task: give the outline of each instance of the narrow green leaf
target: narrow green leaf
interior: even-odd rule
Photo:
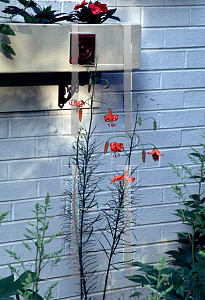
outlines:
[[[1,24],[0,25],[0,33],[2,33],[6,35],[11,35],[15,36],[15,34],[13,30],[11,29],[9,25]]]
[[[12,47],[5,43],[1,41],[1,45],[2,49],[11,54],[16,55],[16,54]]]

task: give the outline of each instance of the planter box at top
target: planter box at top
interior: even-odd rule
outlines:
[[[17,36],[6,36],[0,33],[0,39],[12,46],[17,56],[7,57],[1,51],[0,56],[0,73],[42,72],[70,72],[73,66],[69,64],[70,52],[70,34],[72,31],[72,23],[64,24],[48,24],[50,25],[39,24],[11,23],[10,26],[14,31]],[[99,55],[98,66],[98,71],[124,70],[124,26],[129,26],[129,23],[114,23],[108,24],[104,24],[78,24],[78,32],[85,33],[92,33],[96,35],[95,56]],[[132,44],[132,69],[139,69],[140,65],[141,31],[141,28],[139,24],[131,24]],[[85,67],[80,67],[78,71],[86,71]]]

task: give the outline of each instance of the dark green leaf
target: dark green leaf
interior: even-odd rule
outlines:
[[[7,25],[3,24],[0,24],[0,33],[2,33],[6,35],[11,35],[15,36],[15,34],[13,30]]]
[[[8,290],[11,284],[12,284],[14,280],[14,276],[13,274],[5,278],[0,279],[0,300],[4,294],[5,296],[5,294]]]
[[[149,282],[144,276],[140,275],[135,275],[131,276],[126,276],[126,278],[136,283],[140,283],[142,285],[149,284]]]
[[[2,49],[6,51],[11,54],[16,55],[16,54],[12,47],[5,43],[4,44],[1,40],[1,45]]]
[[[35,7],[36,5],[36,3],[32,0],[29,1],[25,0],[18,0],[20,3],[26,7]]]

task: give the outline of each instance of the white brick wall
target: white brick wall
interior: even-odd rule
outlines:
[[[133,109],[139,101],[142,118],[149,116],[155,117],[157,121],[157,131],[152,131],[152,122],[142,123],[140,134],[143,142],[150,142],[155,144],[164,155],[158,162],[154,162],[151,157],[147,154],[146,163],[140,166],[135,176],[141,183],[139,194],[139,207],[133,228],[137,238],[137,244],[134,259],[144,262],[154,262],[160,259],[163,252],[176,247],[177,232],[182,226],[176,217],[172,215],[177,206],[177,200],[174,196],[170,185],[176,183],[178,179],[169,166],[168,162],[179,164],[190,163],[186,155],[190,150],[190,146],[196,147],[203,139],[199,136],[204,132],[205,98],[205,0],[107,0],[108,7],[117,7],[117,13],[123,21],[142,22],[142,32],[141,70],[133,72]],[[0,196],[1,212],[9,210],[9,214],[0,228],[1,243],[0,248],[1,257],[0,268],[0,276],[10,275],[6,263],[11,261],[4,248],[8,248],[23,254],[25,259],[32,267],[32,262],[27,252],[22,246],[20,242],[23,237],[25,224],[33,217],[30,211],[36,201],[42,202],[48,190],[53,200],[54,214],[58,215],[51,223],[50,233],[61,229],[62,220],[60,219],[63,195],[67,187],[67,168],[62,165],[68,163],[68,156],[71,150],[72,137],[70,136],[69,115],[67,111],[47,111],[39,112],[0,113]],[[102,89],[102,101],[108,101],[114,112],[119,112],[119,118],[118,125],[112,131],[103,120],[103,116],[107,109],[105,105],[95,111],[99,113],[93,120],[100,120],[95,134],[105,143],[111,132],[118,133],[122,130],[123,84],[123,74],[110,72],[101,75],[110,81],[110,89],[106,90]],[[67,258],[65,248],[58,268],[51,274],[52,280],[60,280],[54,292],[54,299],[80,299],[75,294],[77,288],[74,284],[74,279],[70,278],[69,262]],[[121,294],[125,295],[126,300],[130,294],[132,290],[120,287],[129,287],[133,284],[122,277],[122,273],[113,272],[113,285],[119,289],[116,294],[123,299]],[[47,1],[38,3],[46,5],[52,4],[53,8],[65,12],[71,11],[78,1],[73,2],[67,1]],[[123,163],[122,157],[115,160],[108,153],[103,158],[106,163],[106,170],[100,167],[100,172],[114,171],[115,163]],[[98,283],[96,293],[92,298],[101,300],[100,291],[100,283],[103,266],[99,265]],[[107,186],[115,172],[110,175],[104,174],[104,191],[108,190]],[[134,163],[141,163],[141,151],[135,151]],[[103,201],[105,195],[103,191],[99,197],[99,204]],[[98,256],[99,262],[104,258],[103,253],[99,251]],[[54,247],[62,244],[59,239]],[[116,295],[112,294],[113,299],[117,299]],[[5,7],[1,2],[0,7]],[[111,299],[110,293],[107,299]]]

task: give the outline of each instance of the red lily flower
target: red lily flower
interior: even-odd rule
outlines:
[[[74,10],[76,10],[83,7],[85,5],[89,3],[85,2],[87,0],[82,0],[84,1],[80,4],[77,4],[74,8]]]
[[[151,154],[155,162],[158,161],[159,161],[159,156],[163,156],[165,154],[161,154],[158,149],[154,147],[152,152],[151,153],[147,152],[149,153],[147,154]]]
[[[82,100],[78,101],[74,99],[70,99],[72,100],[69,100],[69,105],[76,107],[80,107],[79,108],[85,105],[85,102]]]
[[[110,143],[110,145],[111,151],[115,152],[111,154],[116,157],[121,155],[118,153],[116,155],[116,152],[122,152],[124,150],[124,146],[123,143],[118,143],[114,142]]]
[[[111,184],[116,181],[120,180],[120,181],[124,179],[130,182],[132,182],[136,179],[135,178],[128,176],[128,171],[125,171],[124,174],[124,176],[115,176],[111,182],[109,183]]]
[[[118,116],[117,114],[113,114],[112,116],[112,111],[109,107],[108,114],[109,115],[104,116],[104,120],[107,122],[109,122],[108,126],[109,124],[109,128],[110,126],[114,127],[115,125],[113,122],[118,120]]]
[[[89,4],[89,8],[90,8],[92,13],[95,15],[102,13],[101,12],[101,8],[98,6],[94,4]]]

